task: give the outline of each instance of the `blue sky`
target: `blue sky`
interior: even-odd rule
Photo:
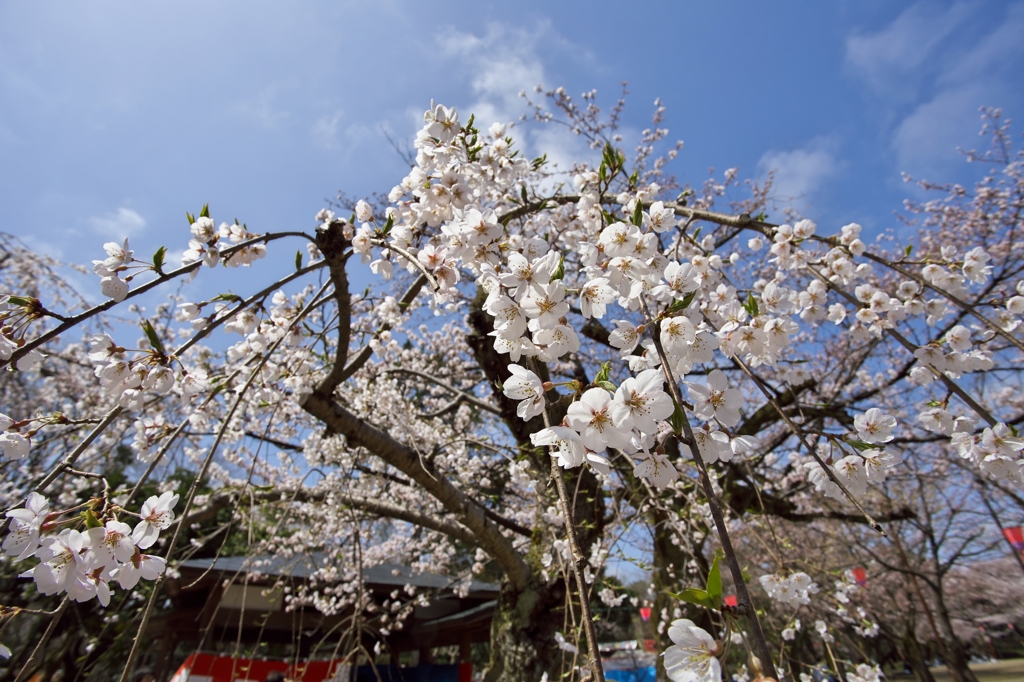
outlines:
[[[798,205],[829,232],[853,219],[875,230],[896,226],[891,213],[914,188],[900,181],[900,171],[937,179],[971,179],[954,147],[978,145],[978,106],[1001,106],[1009,117],[1024,112],[1024,2],[652,2],[630,5],[595,2],[302,2],[0,2],[0,227],[63,259],[86,263],[101,256],[103,241],[129,236],[141,256],[161,245],[180,253],[189,238],[184,214],[210,202],[215,220],[238,218],[255,231],[312,228],[314,214],[340,189],[355,197],[390,189],[406,171],[380,130],[409,140],[431,98],[487,119],[513,120],[522,111],[517,92],[541,82],[577,94],[595,87],[603,104],[613,104],[622,80],[630,81],[626,136],[646,127],[655,96],[666,104],[671,137],[687,141],[673,172],[698,185],[710,168],[740,167],[740,177],[761,177],[770,167],[779,170],[779,198],[798,196]],[[582,153],[577,141],[530,124],[516,129],[530,152],[553,151],[557,159]]]

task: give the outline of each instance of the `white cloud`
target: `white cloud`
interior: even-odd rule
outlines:
[[[816,137],[802,148],[786,151],[769,151],[762,156],[758,165],[763,176],[772,171],[775,172],[772,197],[778,204],[804,210],[810,205],[812,195],[822,187],[824,183],[836,174],[841,167],[836,155],[838,144],[836,139],[831,137]]]
[[[551,29],[546,23],[531,31],[491,24],[483,37],[451,30],[438,39],[442,54],[472,66],[473,76],[470,85],[477,100],[468,106],[486,128],[491,122],[508,122],[516,120],[524,110],[523,102],[519,96],[520,91],[530,89],[546,80],[544,66],[537,52],[537,44]]]
[[[314,124],[312,128],[311,133],[316,143],[320,146],[327,149],[333,149],[337,146],[338,140],[338,131],[339,125],[344,116],[344,110],[337,110],[319,118]]]
[[[471,65],[469,86],[476,99],[466,107],[465,114],[475,113],[478,128],[485,130],[494,122],[516,124],[522,114],[527,112],[525,101],[520,95],[524,90],[540,99],[533,91],[537,85],[549,87],[553,85],[540,50],[553,48],[587,62],[591,58],[584,50],[567,42],[546,21],[528,30],[493,24],[482,37],[451,30],[437,39],[441,53],[452,62]],[[568,172],[574,163],[596,156],[583,138],[570,135],[560,126],[541,124],[523,130],[520,124],[510,131],[530,157],[546,153],[550,167]]]
[[[139,213],[132,209],[125,207],[120,207],[113,212],[102,216],[95,216],[88,219],[89,225],[97,232],[108,237],[120,240],[135,235],[145,228],[147,222]]]
[[[978,107],[983,106],[1005,106],[1019,102],[1019,74],[1024,54],[1024,1],[1007,4],[1001,20],[986,31],[978,25],[979,6],[975,3],[957,3],[945,8],[934,2],[920,2],[907,9],[889,25],[874,33],[853,35],[847,41],[847,63],[879,99],[883,114],[891,120],[890,143],[899,169],[918,176],[946,173],[950,164],[958,163],[957,146],[969,146],[979,128]]]
[[[275,101],[281,91],[294,88],[292,84],[282,83],[273,83],[263,88],[254,97],[236,103],[234,109],[244,117],[253,120],[265,128],[271,129],[276,128],[291,117],[291,113],[278,107]]]
[[[899,169],[918,175],[929,175],[941,172],[947,162],[957,159],[956,146],[968,146],[972,140],[976,140],[979,121],[978,104],[988,102],[988,90],[981,83],[943,90],[929,101],[922,104],[903,119],[894,132],[892,143]]]
[[[915,75],[933,64],[940,46],[974,11],[974,6],[959,2],[944,10],[933,2],[919,2],[905,10],[889,25],[874,33],[863,33],[851,36],[847,40],[846,58],[848,66],[878,94],[903,101],[914,98],[917,85]]]

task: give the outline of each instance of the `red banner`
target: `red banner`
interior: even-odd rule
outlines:
[[[1019,526],[1014,527],[1008,527],[1003,529],[1003,533],[1006,538],[1017,551],[1024,551],[1024,534]]]
[[[853,568],[851,572],[857,584],[861,587],[866,586],[866,570],[862,567]]]

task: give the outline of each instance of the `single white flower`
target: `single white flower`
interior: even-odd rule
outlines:
[[[530,436],[532,443],[536,446],[549,446],[551,450],[551,455],[557,457],[559,465],[564,468],[574,468],[583,464],[586,460],[586,450],[578,434],[571,428],[560,426],[546,428]]]
[[[22,459],[28,455],[30,450],[30,441],[21,434],[16,432],[5,432],[0,434],[0,448],[3,448],[4,456],[9,460],[18,460]]]
[[[578,654],[579,652],[577,647],[567,641],[561,632],[555,632],[555,638],[556,642],[561,650],[565,651],[572,654]]]
[[[87,545],[87,536],[74,529],[65,529],[58,535],[43,538],[41,546],[35,553],[42,561],[33,569],[31,574],[40,593],[47,595],[55,594],[66,589],[68,584],[86,569],[83,553]]]
[[[117,302],[123,301],[126,298],[129,291],[129,287],[127,283],[115,275],[109,275],[102,278],[100,282],[101,289],[101,293],[105,296],[112,299]]]
[[[364,200],[359,200],[356,205],[355,210],[356,218],[359,222],[364,223],[372,221],[373,217],[372,209],[368,203]]]
[[[123,522],[111,520],[103,527],[91,528],[87,531],[94,560],[100,565],[109,568],[115,568],[117,564],[129,561],[136,551],[132,538],[132,528]]]
[[[870,408],[864,414],[855,416],[854,423],[859,439],[867,443],[883,443],[891,441],[894,437],[893,431],[897,425],[895,418],[882,412],[879,408]]]
[[[39,532],[49,513],[49,504],[45,497],[35,492],[28,494],[24,508],[14,509],[6,512],[6,517],[10,519],[9,531],[3,542],[2,547],[5,552],[18,560],[22,560],[33,554],[39,546]]]
[[[701,419],[708,420],[715,418],[724,425],[729,427],[737,425],[740,420],[739,408],[743,405],[744,400],[740,390],[733,388],[729,388],[726,376],[721,370],[716,369],[709,373],[705,385],[690,383],[688,389],[691,397],[694,401],[694,414]]]
[[[544,408],[545,403],[543,383],[535,373],[518,365],[511,364],[507,366],[512,375],[504,384],[503,392],[506,397],[521,401],[517,408],[517,415],[525,421],[541,414]]]
[[[129,590],[135,587],[141,578],[154,581],[165,569],[166,565],[164,559],[156,556],[147,555],[136,551],[132,558],[127,562],[111,572],[123,589]]]
[[[592,317],[600,319],[604,317],[607,309],[607,305],[616,299],[616,292],[610,287],[608,278],[596,278],[586,283],[580,290],[580,307],[583,317],[588,319]]]
[[[177,504],[179,496],[171,491],[167,491],[158,497],[152,496],[144,503],[140,512],[142,520],[135,528],[132,534],[132,540],[140,549],[146,549],[155,543],[161,530],[168,528],[175,517],[173,507]]]
[[[567,423],[580,434],[584,445],[597,453],[607,447],[619,448],[628,446],[630,438],[629,432],[624,433],[614,426],[611,414],[612,395],[602,388],[595,387],[586,391],[579,400],[569,406],[566,416]]]
[[[625,432],[630,431],[635,428],[645,434],[657,433],[657,421],[667,419],[675,411],[672,399],[663,389],[664,377],[661,371],[656,369],[641,371],[635,378],[628,378],[617,388],[611,410],[611,416],[616,427]]]
[[[670,647],[662,654],[667,675],[674,682],[721,682],[721,666],[716,656],[719,646],[710,634],[687,619],[678,619],[673,622],[669,628],[668,634],[674,645]]]

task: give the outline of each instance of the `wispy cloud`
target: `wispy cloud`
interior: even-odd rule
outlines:
[[[135,210],[125,207],[119,207],[114,211],[102,216],[95,216],[88,219],[89,225],[97,232],[107,237],[113,238],[118,240],[133,236],[139,233],[146,227],[147,221]]]
[[[324,115],[317,119],[311,129],[311,133],[316,144],[326,149],[334,149],[338,144],[338,138],[339,126],[344,117],[344,111],[339,109]]]
[[[773,171],[775,175],[772,195],[776,203],[782,206],[791,206],[799,211],[805,211],[811,204],[812,196],[841,169],[841,162],[837,159],[838,141],[833,137],[817,137],[801,148],[784,151],[769,151],[762,156],[758,165],[762,175]]]
[[[492,24],[482,36],[450,30],[439,37],[438,42],[442,55],[472,64],[471,90],[477,99],[469,106],[482,122],[508,122],[517,119],[525,108],[518,94],[546,81],[545,69],[537,50],[538,41],[551,30],[549,25],[544,24],[531,31]]]
[[[978,3],[957,3],[947,6],[928,1],[912,5],[887,26],[873,33],[859,33],[847,38],[846,64],[866,85],[891,120],[890,144],[900,169],[916,174],[933,174],[956,160],[955,146],[969,144],[978,128],[978,107],[983,105],[1002,106],[1007,92],[1013,92],[1024,62],[1024,1],[1006,5],[1004,19],[989,29],[977,25]]]
[[[234,107],[235,111],[244,117],[254,121],[265,128],[271,129],[276,128],[291,118],[290,112],[279,106],[277,102],[278,96],[283,90],[291,89],[292,85],[285,83],[273,83],[263,88],[251,98],[237,102]]]
[[[549,73],[542,50],[556,49],[588,62],[590,56],[582,49],[569,43],[546,21],[529,29],[515,28],[508,25],[491,24],[482,36],[450,30],[437,39],[441,54],[454,62],[471,65],[469,87],[475,98],[467,107],[485,129],[492,122],[515,124],[526,110],[525,102],[521,95],[524,91],[531,92],[538,86],[552,87],[551,79],[559,76]],[[563,129],[555,129],[549,126],[538,126],[527,134],[512,132],[531,155],[546,153],[551,166],[567,171],[572,164],[593,154],[583,139],[567,135]]]
[[[959,2],[945,9],[934,2],[919,2],[905,10],[891,24],[873,33],[858,33],[848,37],[846,47],[846,60],[849,67],[877,94],[903,102],[912,100],[916,96],[921,72],[934,65],[945,40],[973,14],[973,5]]]

